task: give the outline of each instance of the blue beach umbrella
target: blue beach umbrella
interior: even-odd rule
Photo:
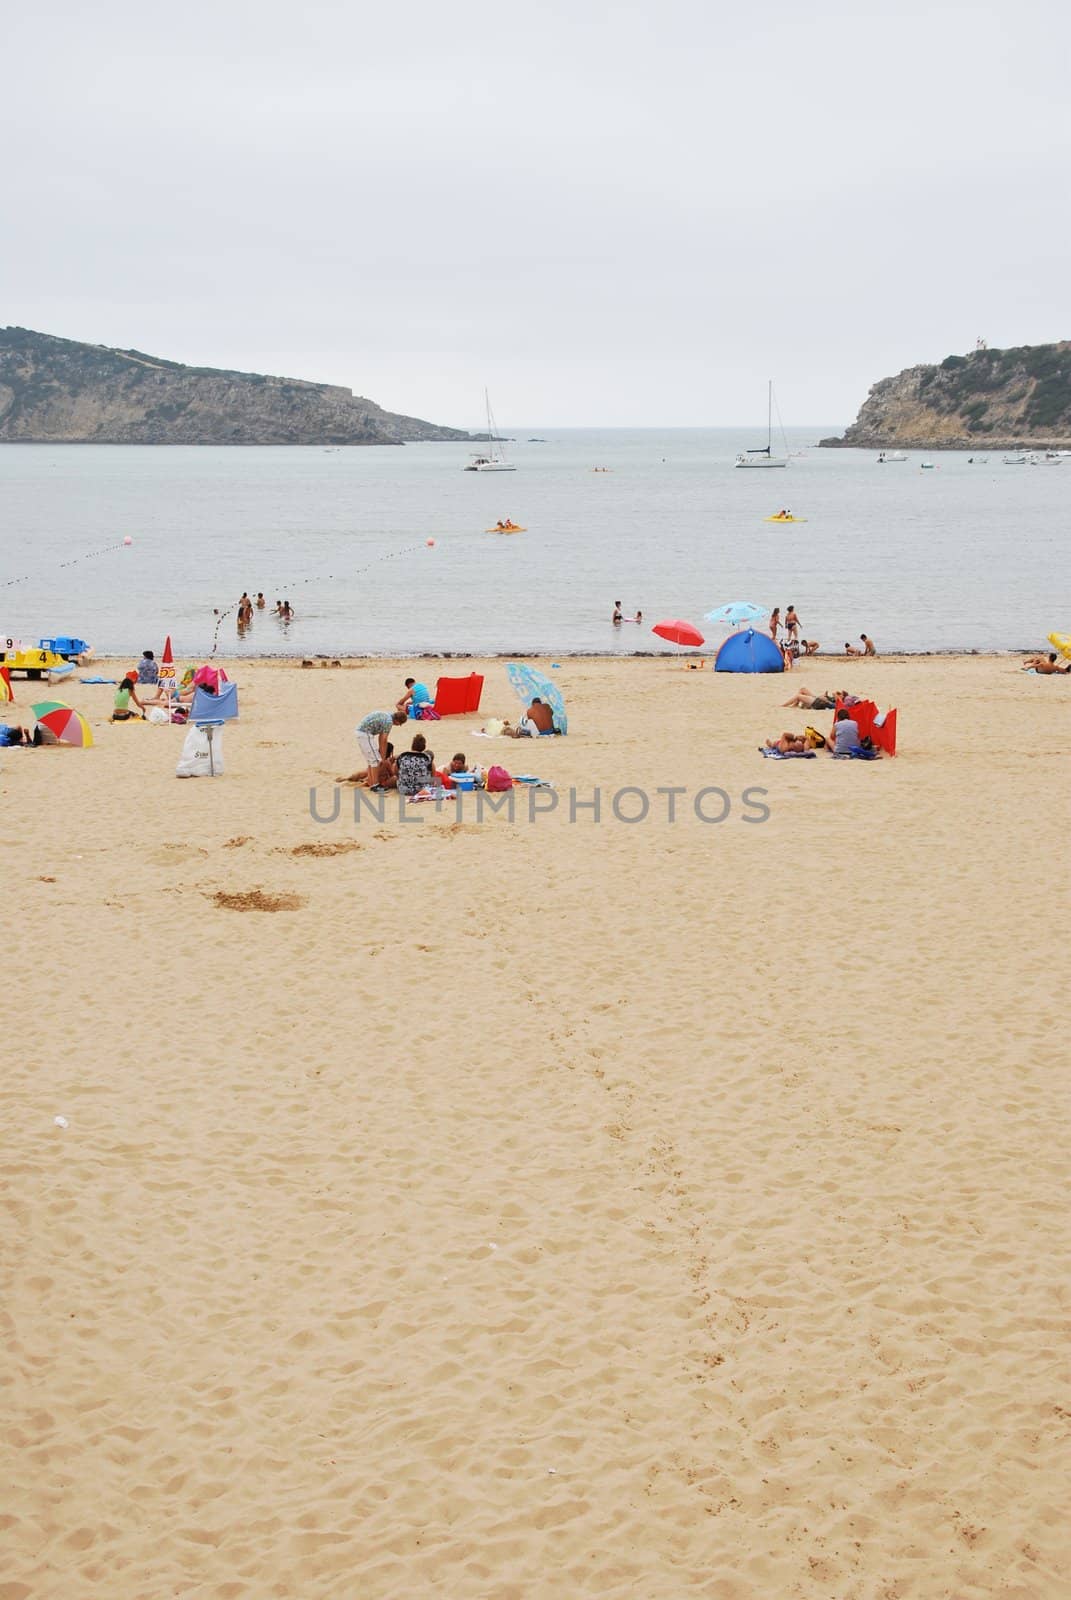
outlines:
[[[553,715],[553,725],[556,732],[563,735],[568,732],[568,721],[563,698],[557,685],[543,674],[525,663],[510,662],[506,664],[506,671],[512,686],[525,706],[534,698],[538,698],[550,707]]]
[[[734,627],[766,617],[768,613],[766,609],[749,602],[736,601],[719,607],[706,614],[704,618],[708,622],[725,624]]]

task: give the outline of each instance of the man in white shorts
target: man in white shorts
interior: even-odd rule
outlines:
[[[379,765],[386,755],[388,737],[394,726],[404,725],[408,720],[406,712],[397,710],[393,712],[379,711],[371,713],[364,718],[355,730],[359,749],[368,766],[366,777],[361,781],[369,786],[376,785]]]

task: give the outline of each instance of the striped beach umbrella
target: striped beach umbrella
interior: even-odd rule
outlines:
[[[41,725],[53,733],[58,742],[84,748],[92,747],[94,742],[90,728],[84,717],[74,709],[61,702],[49,701],[32,705],[30,709],[32,714]]]

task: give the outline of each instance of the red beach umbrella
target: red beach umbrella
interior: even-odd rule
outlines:
[[[171,640],[170,634],[166,638],[161,660],[163,665],[169,665],[173,663],[173,658]]]
[[[654,625],[651,631],[660,637],[679,646],[700,647],[705,643],[704,637],[692,624],[679,619],[660,622]]]

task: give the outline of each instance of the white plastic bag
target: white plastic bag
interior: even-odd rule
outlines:
[[[211,749],[209,742],[209,731],[202,727],[192,726],[186,734],[179,762],[176,768],[176,777],[220,775],[223,771],[222,738],[222,729],[218,727],[211,729]]]

